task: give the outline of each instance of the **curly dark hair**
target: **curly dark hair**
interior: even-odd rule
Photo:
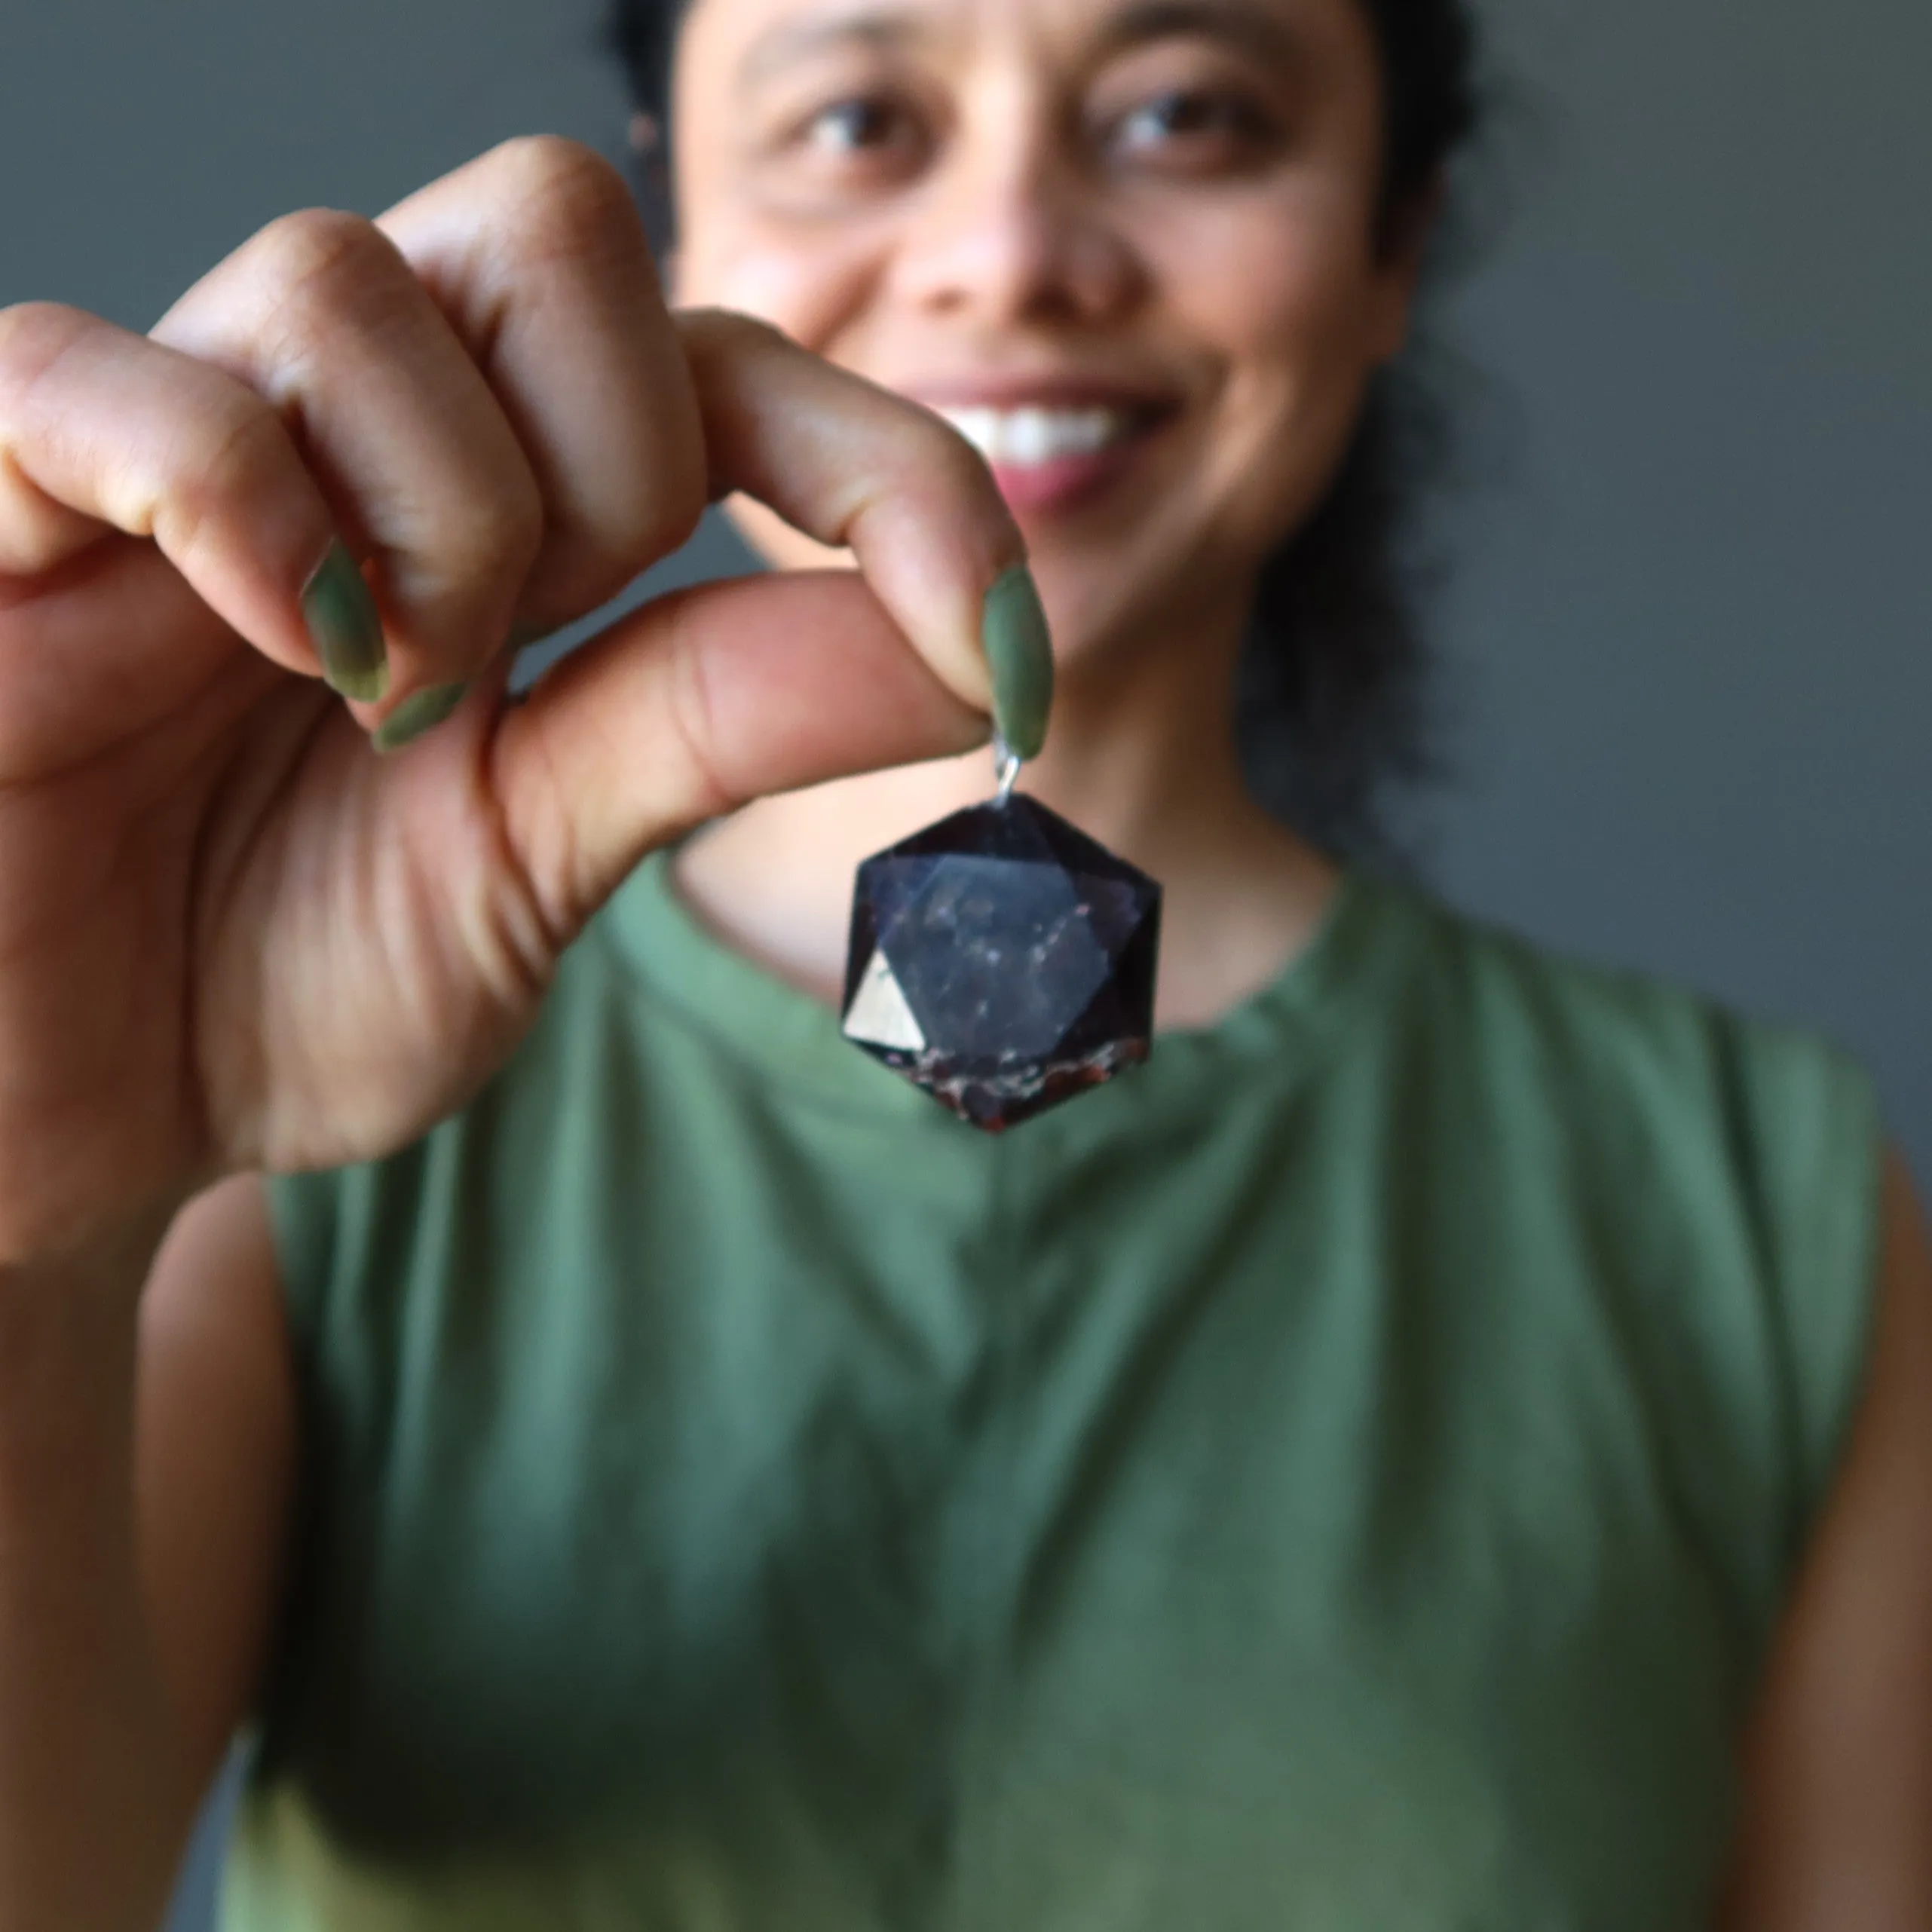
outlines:
[[[1435,775],[1431,659],[1422,632],[1416,510],[1440,470],[1447,445],[1444,409],[1422,342],[1374,378],[1352,442],[1322,503],[1265,564],[1258,581],[1242,669],[1236,723],[1251,785],[1268,807],[1321,847],[1345,856],[1399,860],[1403,842],[1391,824],[1392,795]],[[1385,87],[1384,170],[1379,219],[1382,246],[1408,247],[1448,204],[1452,164],[1471,143],[1482,120],[1477,29],[1469,0],[1361,0],[1376,36]],[[610,0],[604,40],[623,65],[635,105],[659,136],[635,161],[646,219],[660,245],[669,237],[669,101],[676,34],[690,0]]]

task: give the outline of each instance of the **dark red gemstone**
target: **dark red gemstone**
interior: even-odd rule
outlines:
[[[1017,796],[959,812],[863,862],[858,872],[843,1012],[846,1036],[976,1126],[997,1131],[1096,1085],[1147,1057],[1151,1039],[1161,896],[1159,885],[1031,798]]]

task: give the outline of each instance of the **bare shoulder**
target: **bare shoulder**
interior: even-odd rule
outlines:
[[[1768,1679],[1747,1759],[1747,1805],[1724,1923],[1727,1932],[1788,1932],[1826,1925],[1869,1932],[1922,1932],[1932,1918],[1932,1240],[1903,1162],[1893,1156],[1887,1174],[1876,1326],[1858,1416],[1835,1490],[1811,1548]]]
[[[177,1219],[158,1257],[142,1306],[137,1472],[142,1566],[163,1669],[197,1755],[211,1768],[253,1703],[274,1626],[299,1450],[294,1371],[267,1205],[260,1181],[246,1176],[224,1183],[193,1202]]]

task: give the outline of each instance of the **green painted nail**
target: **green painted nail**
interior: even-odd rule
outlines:
[[[302,613],[328,684],[341,697],[371,703],[383,697],[389,681],[386,646],[375,599],[348,553],[339,541],[333,544],[301,592]]]
[[[428,687],[405,699],[373,733],[371,742],[379,754],[399,751],[445,720],[459,706],[470,687],[467,682],[456,682]]]
[[[1054,666],[1046,617],[1030,570],[1021,564],[1009,569],[997,579],[987,594],[984,608],[982,642],[992,681],[995,728],[1009,748],[1022,760],[1036,757],[1046,736],[1053,692]]]

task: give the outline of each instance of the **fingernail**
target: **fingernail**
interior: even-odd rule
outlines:
[[[386,754],[400,750],[445,721],[459,706],[470,687],[467,682],[456,682],[428,687],[405,699],[373,733],[371,741],[376,752]]]
[[[338,694],[357,701],[372,702],[383,697],[389,681],[386,647],[375,599],[350,555],[339,540],[335,543],[302,589],[300,605],[326,682]]]
[[[995,728],[1009,749],[1023,760],[1037,756],[1046,733],[1054,686],[1053,657],[1046,614],[1029,568],[1018,564],[1000,575],[987,592],[984,607],[982,641],[992,682]]]

